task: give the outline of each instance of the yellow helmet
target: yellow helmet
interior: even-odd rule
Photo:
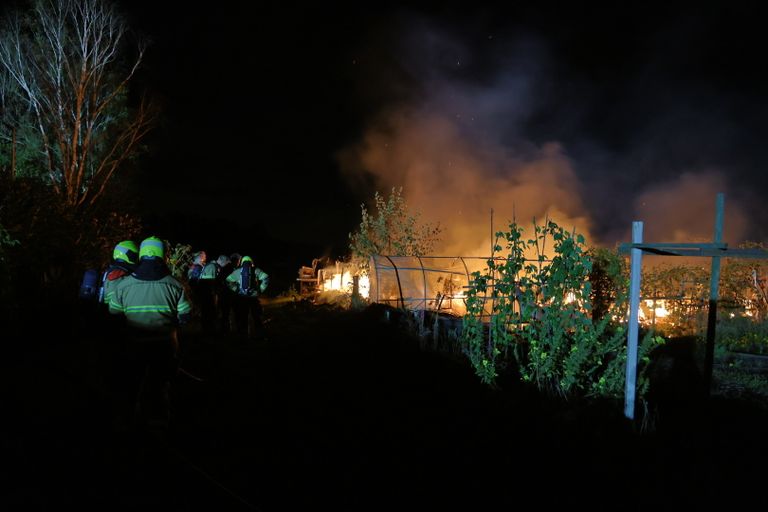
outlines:
[[[122,241],[116,245],[113,251],[113,259],[123,261],[127,263],[134,264],[136,263],[139,250],[133,241],[127,240],[126,241]]]
[[[139,258],[146,258],[153,257],[164,258],[165,250],[164,244],[162,240],[154,236],[142,240],[140,247],[139,254]]]

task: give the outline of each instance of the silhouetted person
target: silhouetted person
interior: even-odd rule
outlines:
[[[170,416],[169,393],[171,382],[177,371],[179,327],[190,320],[191,305],[186,297],[182,284],[172,276],[164,260],[165,254],[164,243],[159,238],[149,237],[142,242],[139,251],[140,260],[134,272],[119,283],[109,303],[110,313],[125,316],[124,375],[124,385],[118,400],[118,420],[122,420],[124,426],[146,426],[156,431],[165,432]]]
[[[264,339],[265,333],[262,318],[262,308],[258,297],[267,289],[269,281],[268,274],[253,264],[253,260],[248,256],[244,256],[239,267],[234,270],[226,279],[228,285],[233,292],[233,304],[237,333],[242,336],[257,339]],[[253,323],[252,328],[249,329],[249,316]]]

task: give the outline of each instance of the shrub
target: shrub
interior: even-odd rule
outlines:
[[[500,366],[504,364],[503,356],[512,352],[522,380],[536,384],[542,390],[563,396],[621,396],[624,390],[626,355],[626,326],[624,320],[627,316],[626,294],[618,292],[614,304],[607,306],[600,320],[592,321],[590,274],[593,268],[592,261],[584,249],[585,241],[582,235],[566,231],[550,220],[542,226],[534,224],[534,237],[526,241],[523,237],[523,229],[514,223],[510,224],[509,231],[497,233],[494,253],[507,249],[502,264],[492,257],[485,272],[474,272],[467,295],[467,314],[464,318],[462,340],[465,351],[482,381],[493,385]],[[647,380],[642,371],[649,361],[648,354],[652,348],[664,340],[649,332],[643,339],[639,349],[638,389],[641,395],[647,390]],[[545,251],[548,242],[553,243],[551,260],[546,257]],[[534,260],[526,259],[525,254],[532,252],[537,256]],[[498,243],[502,238],[506,244],[503,249]],[[489,319],[487,329],[483,318]]]
[[[747,317],[737,317],[732,319],[722,320],[718,323],[716,330],[716,344],[732,352],[743,352],[762,355],[768,355],[768,321],[760,322],[756,322]]]

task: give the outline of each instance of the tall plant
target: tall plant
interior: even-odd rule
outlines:
[[[411,212],[402,194],[402,188],[398,189],[393,188],[389,196],[385,197],[376,192],[374,198],[375,215],[370,213],[364,204],[362,208],[362,219],[357,231],[349,235],[350,243],[350,248],[354,257],[366,261],[372,254],[380,254],[404,256],[420,256],[428,254],[432,251],[441,231],[440,225],[421,224],[418,219],[420,214]]]
[[[592,261],[585,249],[585,241],[582,235],[567,231],[548,219],[543,225],[534,224],[534,238],[525,240],[522,228],[515,223],[510,224],[508,232],[497,232],[493,255],[504,250],[506,254],[501,260],[490,258],[485,272],[475,272],[467,294],[467,314],[464,318],[463,341],[465,351],[482,381],[493,385],[501,365],[510,362],[503,355],[512,355],[523,381],[535,383],[540,389],[563,396],[586,395],[619,396],[623,390],[626,355],[625,339],[626,295],[619,293],[616,301],[601,318],[593,321],[590,275],[593,269]],[[640,347],[641,364],[647,363],[649,350],[662,340],[647,334]],[[640,383],[641,393],[647,388],[647,382],[641,374]],[[536,254],[535,260],[526,259],[525,254]]]

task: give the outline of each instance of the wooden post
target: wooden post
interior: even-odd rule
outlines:
[[[708,317],[706,339],[706,348],[704,366],[704,382],[706,395],[710,395],[711,387],[714,357],[714,349],[717,313],[717,304],[719,296],[720,257],[714,256],[711,261],[710,291]],[[718,193],[716,201],[716,209],[714,239],[714,243],[721,243],[723,236],[724,198],[724,193]]]
[[[634,247],[630,253],[630,293],[627,354],[625,388],[625,416],[629,419],[634,419],[636,387],[639,319],[639,306],[641,271],[642,250]],[[643,221],[634,221],[632,227],[632,244],[642,244],[643,232]]]

